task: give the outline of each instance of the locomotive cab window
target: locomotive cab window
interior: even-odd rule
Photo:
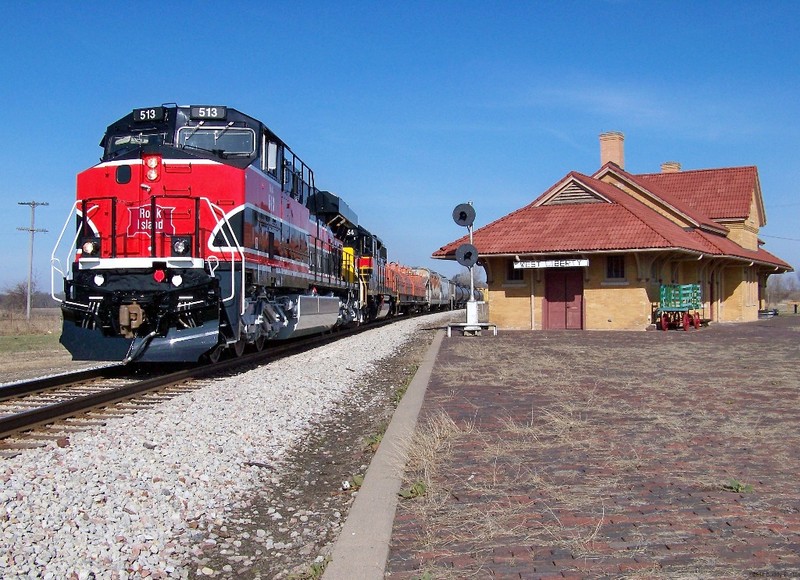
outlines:
[[[108,156],[116,156],[139,147],[145,146],[162,145],[165,141],[165,133],[154,132],[154,133],[117,134],[110,137],[105,144],[105,154]]]
[[[280,164],[279,159],[280,152],[277,142],[269,141],[265,137],[262,144],[262,170],[268,173],[277,179],[278,175],[277,171]]]
[[[198,125],[194,127],[180,127],[178,137],[179,147],[210,152],[220,155],[231,156],[251,156],[255,150],[255,132],[251,129],[236,128],[229,125],[220,127],[205,127]]]

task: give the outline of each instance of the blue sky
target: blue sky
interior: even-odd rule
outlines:
[[[527,204],[571,170],[589,174],[600,168],[598,134],[611,130],[625,133],[626,169],[633,173],[658,172],[663,161],[676,160],[686,169],[757,165],[769,222],[760,232],[768,250],[800,268],[800,51],[798,2],[657,2],[617,0],[542,2],[436,1],[372,2],[169,2],[4,2],[0,31],[0,104],[3,114],[0,235],[10,250],[0,275],[0,290],[27,279],[29,238],[30,208],[21,201],[49,202],[36,210],[36,227],[49,230],[35,237],[34,273],[40,288],[50,288],[50,254],[73,201],[76,173],[98,162],[100,137],[108,124],[136,108],[164,103],[228,105],[266,122],[315,172],[316,186],[339,193],[358,214],[360,223],[383,238],[393,260],[455,274],[461,267],[429,259],[432,252],[466,232],[450,220],[455,204],[473,201],[477,228]]]

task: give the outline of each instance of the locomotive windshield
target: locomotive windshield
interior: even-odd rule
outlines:
[[[179,147],[207,151],[223,156],[251,156],[255,150],[255,134],[252,129],[231,127],[230,125],[222,127],[203,127],[199,125],[194,127],[183,127],[179,128],[178,141]]]
[[[165,143],[165,133],[156,132],[148,133],[140,133],[130,134],[120,134],[114,135],[106,141],[106,156],[117,156],[129,150],[148,145],[159,145]]]

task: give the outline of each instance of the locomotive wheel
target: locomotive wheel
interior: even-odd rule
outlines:
[[[262,352],[265,346],[266,342],[266,336],[262,335],[258,337],[254,343],[254,348],[256,352]]]
[[[684,331],[688,331],[689,330],[690,322],[690,317],[688,313],[688,312],[683,314],[682,323],[682,324]]]
[[[701,324],[700,321],[700,315],[697,313],[695,313],[693,318],[693,322],[695,329],[699,329]]]
[[[234,356],[237,358],[242,356],[245,350],[246,344],[246,339],[243,337],[236,342],[231,346]]]
[[[211,364],[216,364],[220,359],[222,353],[224,349],[224,345],[219,345],[209,352],[206,356],[208,360]]]
[[[668,328],[669,322],[666,314],[662,314],[660,321],[662,331],[666,331]]]

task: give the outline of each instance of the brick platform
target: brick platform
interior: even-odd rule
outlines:
[[[386,576],[393,578],[448,578],[725,577],[800,577],[800,378],[795,369],[800,356],[800,317],[783,316],[751,323],[717,326],[684,332],[501,332],[499,336],[451,337],[442,343],[418,424],[423,433],[436,431],[438,444],[432,464],[410,463],[405,486],[420,479],[430,484],[427,496],[399,502]]]

